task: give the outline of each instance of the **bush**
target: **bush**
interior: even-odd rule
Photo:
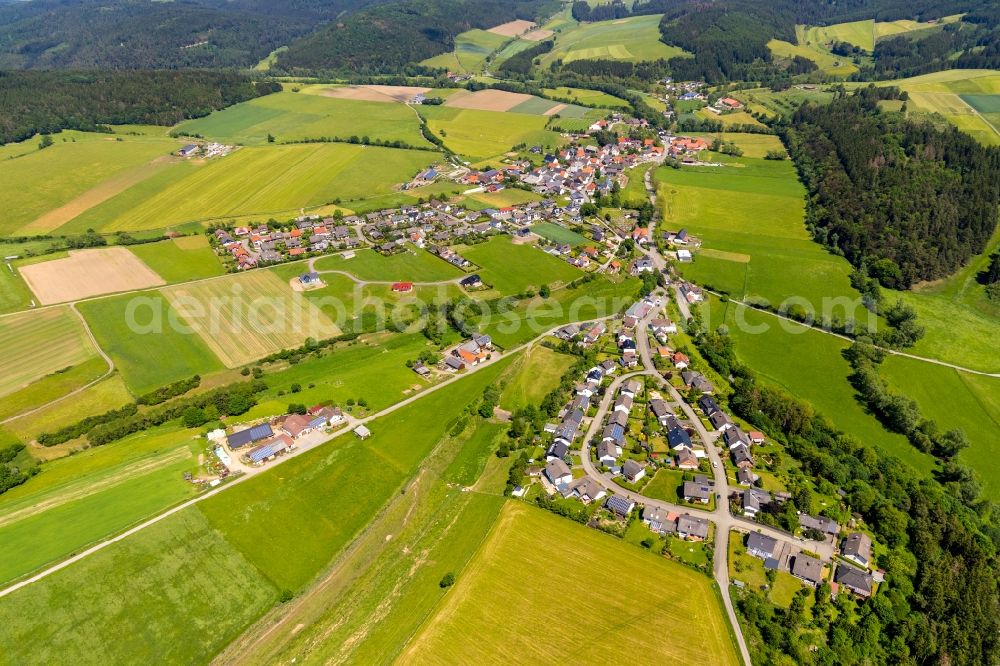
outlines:
[[[442,589],[446,589],[452,586],[455,582],[455,575],[451,572],[447,572],[442,578],[439,583],[439,585]]]

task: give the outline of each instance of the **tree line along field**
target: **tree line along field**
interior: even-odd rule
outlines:
[[[849,281],[850,267],[846,260],[829,254],[811,238],[804,224],[804,190],[790,161],[772,161],[751,157],[729,158],[713,153],[709,159],[726,163],[723,167],[658,168],[655,174],[665,229],[685,229],[702,240],[703,245],[694,262],[681,267],[685,277],[728,293],[736,299],[765,299],[775,307],[793,297],[807,310],[822,312],[824,298],[841,298],[853,302],[835,312],[844,320],[847,316],[863,318],[867,315]],[[721,250],[729,255],[714,254],[705,250]],[[758,144],[752,152],[760,153]]]
[[[401,104],[335,98],[287,90],[235,105],[201,118],[183,122],[174,128],[175,133],[198,135],[223,142],[250,145],[266,144],[269,133],[278,143],[326,137],[366,136],[373,140],[401,141],[414,146],[431,146],[420,134],[419,122],[412,110]]]
[[[659,23],[662,15],[649,15],[580,24],[556,34],[554,49],[541,57],[541,66],[546,67],[557,59],[566,63],[583,59],[606,59],[636,61],[666,59],[684,54],[683,49],[660,42]]]
[[[412,664],[507,663],[513,655],[518,660],[547,663],[572,660],[585,652],[590,659],[613,661],[630,652],[642,661],[684,664],[738,664],[725,619],[710,580],[698,572],[635,548],[614,538],[521,503],[508,502],[487,539],[456,584],[400,655],[399,662]],[[600,570],[610,563],[622,573],[613,584],[579,585],[579,572]],[[558,615],[562,632],[558,639],[541,639],[533,629]],[[693,643],[681,626],[699,626],[699,640]]]

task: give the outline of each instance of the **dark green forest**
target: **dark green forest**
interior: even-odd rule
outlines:
[[[919,280],[933,280],[949,275],[976,254],[982,253],[997,223],[997,207],[1000,202],[1000,149],[984,147],[952,126],[945,128],[904,119],[902,114],[880,112],[878,99],[900,96],[898,89],[867,87],[849,95],[842,93],[828,105],[804,104],[795,114],[782,135],[808,190],[807,221],[816,239],[889,288],[906,288]]]
[[[115,71],[93,72],[22,71],[0,72],[0,144],[24,140],[38,133],[52,133],[63,129],[100,130],[102,125],[137,123],[171,125],[187,118],[199,117],[230,105],[280,90],[280,84],[272,82],[254,82],[246,75],[233,72],[185,70],[181,71]]]

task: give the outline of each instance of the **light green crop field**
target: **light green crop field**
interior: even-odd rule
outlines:
[[[579,660],[600,663],[619,661],[623,654],[640,655],[651,663],[694,664],[738,664],[726,619],[708,578],[693,570],[523,503],[508,502],[485,542],[431,618],[427,620],[399,658],[401,663],[424,664],[538,662],[565,662]],[[599,570],[610,562],[623,573],[610,585],[579,585],[578,572]],[[558,640],[541,640],[534,629],[554,618],[560,617],[562,630]],[[698,632],[699,641],[689,641],[687,628]]]
[[[351,432],[197,505],[212,525],[280,589],[296,590],[306,585],[378,512],[446,433],[452,420],[481,395],[485,387],[494,381],[508,362],[499,362],[367,425],[374,434],[367,440],[358,440]]]
[[[692,136],[701,136],[711,142],[717,135],[725,141],[735,143],[744,153],[743,157],[752,158],[762,158],[770,151],[778,151],[788,156],[780,139],[774,135],[724,132],[716,134],[696,134]]]
[[[340,331],[321,310],[310,303],[301,293],[292,291],[289,285],[272,272],[256,270],[245,273],[202,282],[165,287],[161,292],[186,323],[196,332],[226,367],[237,367],[281,350],[301,346],[309,337],[319,341],[339,335]]]
[[[796,44],[772,38],[767,45],[772,54],[777,58],[790,60],[797,56],[806,58],[814,62],[820,70],[832,76],[846,77],[859,70],[857,66],[848,58],[835,55],[825,48],[823,44],[814,43],[807,45],[802,43]]]
[[[662,15],[650,15],[581,24],[556,35],[555,48],[541,58],[541,65],[546,67],[552,62],[559,59],[566,63],[584,59],[606,59],[636,61],[665,59],[686,54],[683,50],[660,41],[659,24]]]
[[[886,22],[875,22],[874,27],[876,40],[887,37],[891,37],[906,33],[931,29],[938,27],[945,24],[957,22],[961,19],[962,14],[958,14],[943,17],[939,20],[932,22],[920,22],[906,19]]]
[[[455,47],[453,51],[435,56],[419,63],[428,67],[445,68],[452,72],[459,73],[479,72],[489,55],[507,42],[511,38],[484,30],[474,29],[458,34],[455,38]]]
[[[79,304],[79,310],[87,320],[99,344],[113,360],[118,371],[131,391],[138,395],[181,379],[222,369],[223,366],[197,333],[184,330],[185,320],[178,317],[178,312],[163,295],[155,290],[89,301]],[[130,319],[138,326],[130,327]]]
[[[917,401],[923,415],[935,420],[941,431],[960,427],[968,437],[971,446],[960,454],[960,459],[978,473],[982,482],[984,495],[995,502],[1000,496],[1000,470],[996,464],[1000,451],[1000,441],[995,434],[1000,431],[1000,379],[973,375],[945,367],[896,356],[888,356],[879,370],[894,390]]]
[[[218,256],[212,251],[204,235],[181,237],[148,244],[130,246],[131,251],[168,283],[182,282],[218,276],[224,274],[224,269]]]
[[[102,664],[140,661],[151,663],[190,663],[207,661],[277,600],[277,592],[195,509],[188,509],[164,520],[123,541],[0,600],[0,641],[5,647],[4,658],[12,663],[53,663]]]
[[[469,246],[458,250],[460,254],[479,266],[477,272],[485,283],[492,285],[494,289],[504,295],[511,295],[523,292],[528,286],[538,288],[546,284],[553,287],[570,281],[581,275],[580,271],[566,262],[545,253],[539,249],[530,245],[514,245],[507,236],[497,236],[484,243]]]
[[[569,244],[573,246],[587,245],[593,243],[589,239],[567,228],[557,224],[549,222],[534,224],[531,228],[533,232],[553,242]]]
[[[875,23],[873,19],[852,22],[835,24],[828,26],[795,26],[799,44],[811,45],[816,44],[823,46],[836,41],[849,43],[869,52],[874,51],[875,31]]]
[[[436,153],[345,144],[305,144],[243,148],[226,157],[211,160],[186,177],[157,192],[134,208],[107,222],[101,229],[110,231],[123,230],[159,229],[190,221],[202,221],[235,215],[289,213],[307,207],[332,202],[335,198],[350,199],[388,193],[397,185],[409,180],[438,157]]]
[[[0,398],[0,419],[5,419],[31,410],[67,395],[104,375],[108,369],[107,363],[100,357],[96,355],[75,365],[57,370],[16,391],[7,394]]]
[[[726,167],[686,167],[681,169],[661,168],[655,172],[666,227],[675,230],[684,228],[702,240],[704,248],[751,256],[750,261],[729,261],[718,256],[696,255],[694,263],[682,267],[685,277],[727,292],[736,298],[762,298],[777,306],[784,302],[797,303],[814,312],[828,311],[842,319],[867,315],[849,281],[850,266],[846,260],[828,253],[809,236],[804,223],[804,191],[790,160],[774,161],[746,157],[727,160],[713,154],[711,159],[725,160]],[[845,299],[835,307],[823,308],[827,298]]]
[[[33,312],[19,313],[0,318],[0,346],[5,352],[3,376],[5,380],[0,389],[0,396],[17,391],[49,374],[87,361],[96,354],[78,317],[67,307],[55,307]]]
[[[933,466],[933,458],[917,450],[901,435],[890,433],[859,404],[847,379],[852,370],[841,354],[849,343],[836,337],[732,303],[724,304],[712,297],[711,304],[710,328],[726,324],[734,341],[738,357],[756,372],[764,381],[780,387],[791,394],[810,403],[837,427],[861,441],[871,443],[906,462],[922,473],[929,473]]]
[[[545,129],[548,118],[544,116],[514,113],[507,113],[441,106],[421,108],[421,113],[427,118],[428,126],[436,135],[440,136],[448,147],[457,153],[476,161],[495,157],[507,152],[515,145],[522,143],[530,145],[536,144],[551,148],[559,147],[564,141],[557,133]]]
[[[34,150],[14,159],[0,161],[0,182],[4,183],[4,215],[0,225],[0,234],[15,235],[23,231],[36,219],[57,208],[68,206],[81,212],[88,207],[84,195],[104,182],[129,173],[134,170],[145,171],[151,161],[168,154],[177,147],[178,141],[164,137],[135,137],[65,131],[53,136],[54,144],[43,150]],[[49,230],[39,228],[38,233]]]
[[[290,92],[280,92],[235,105],[201,118],[180,123],[175,129],[180,132],[199,135],[224,142],[257,145],[266,143],[268,134],[273,135],[278,143],[296,141],[309,138],[362,136],[391,141],[399,140],[415,146],[431,145],[421,136],[418,119],[406,105],[335,98],[325,96]]]
[[[500,208],[542,200],[541,196],[533,192],[515,188],[506,188],[497,192],[479,192],[467,196],[466,203],[470,208],[481,210],[488,208]]]
[[[574,363],[573,357],[541,346],[534,346],[519,358],[512,370],[512,375],[501,396],[501,406],[508,410],[515,411],[527,406],[540,404],[547,394],[558,387],[563,376]]]
[[[449,263],[413,246],[407,245],[407,252],[384,256],[371,249],[358,250],[352,259],[344,259],[342,255],[330,255],[318,259],[314,266],[318,272],[333,270],[347,272],[363,281],[382,282],[410,281],[417,282],[433,282],[451,280],[465,276],[462,271]]]
[[[625,100],[600,91],[587,89],[564,87],[543,89],[543,92],[550,96],[562,99],[569,99],[577,103],[608,108],[628,108],[629,104]]]
[[[117,445],[140,447],[147,455],[134,457],[130,463],[102,469],[96,473],[73,477],[57,472],[58,481],[44,480],[50,465],[62,465],[64,471],[73,457],[46,464],[38,477],[43,483],[9,498],[5,495],[0,506],[0,536],[9,555],[0,562],[0,581],[9,581],[62,558],[196,494],[196,487],[183,479],[183,473],[197,469],[197,457],[192,450],[192,437],[198,433],[170,427],[158,429],[129,437]]]

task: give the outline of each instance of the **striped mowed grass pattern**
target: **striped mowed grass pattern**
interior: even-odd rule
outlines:
[[[270,271],[259,270],[202,282],[171,287],[161,290],[186,323],[200,335],[208,346],[227,367],[237,367],[281,350],[301,346],[308,338],[323,339],[339,335],[340,329],[318,308]]]
[[[0,318],[0,347],[5,351],[0,395],[9,394],[42,377],[92,358],[96,353],[79,320],[66,306],[22,313]]]

